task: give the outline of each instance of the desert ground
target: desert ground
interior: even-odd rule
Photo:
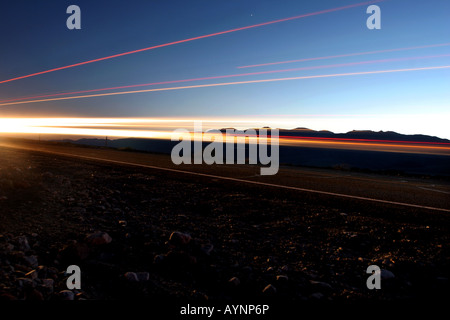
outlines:
[[[450,183],[447,179],[413,176],[393,176],[310,168],[282,168],[276,177],[258,177],[259,168],[254,166],[174,166],[167,155],[128,152],[45,143],[30,142],[15,146],[3,144],[0,148],[0,300],[31,300],[58,301],[62,300],[151,301],[158,299],[193,304],[246,302],[294,305],[326,302],[341,303],[440,301],[449,298],[450,254]],[[379,202],[217,178],[213,176],[221,176],[387,201]],[[369,290],[366,285],[368,265],[381,267],[381,290]],[[67,290],[68,265],[78,265],[81,270],[81,289]],[[158,167],[202,173],[198,175],[158,169]]]

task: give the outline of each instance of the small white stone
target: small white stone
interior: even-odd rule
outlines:
[[[147,272],[137,272],[136,274],[138,281],[148,281],[150,277],[150,274]]]
[[[124,273],[126,274],[124,275],[127,280],[131,282],[138,282],[139,280],[137,274],[133,272],[126,272],[128,273]]]
[[[272,285],[271,284],[267,285],[263,290],[263,293],[266,294],[275,294],[277,291],[275,287]]]
[[[75,296],[75,295],[72,291],[68,290],[63,290],[59,292],[59,297],[63,300],[74,300]]]
[[[232,278],[228,281],[231,285],[236,286],[240,285],[240,281],[239,278],[235,277]]]

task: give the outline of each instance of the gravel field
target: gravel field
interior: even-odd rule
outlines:
[[[197,303],[231,303],[235,301],[263,301],[288,304],[325,302],[422,301],[438,301],[449,298],[448,290],[450,271],[450,214],[440,212],[317,195],[280,189],[134,167],[117,165],[5,148],[0,149],[0,300],[126,300],[159,299]],[[381,269],[381,290],[369,290],[366,285],[368,265],[378,265]],[[67,290],[68,265],[78,265],[81,270],[81,289]],[[124,160],[131,153],[123,152]]]

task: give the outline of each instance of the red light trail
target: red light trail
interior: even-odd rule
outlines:
[[[319,137],[297,136],[281,136],[280,134],[279,138],[298,140],[320,140],[327,141],[358,142],[364,143],[368,142],[383,143],[394,143],[399,144],[397,143],[408,144],[418,144],[433,145],[437,145],[450,146],[450,143],[440,142],[433,142],[411,141],[391,140],[369,139],[359,139],[341,138]]]
[[[358,65],[370,64],[401,61],[425,59],[444,57],[449,57],[450,54],[444,54],[440,55],[436,55],[419,57],[414,57],[396,58],[366,61],[354,62],[338,64],[303,67],[287,69],[276,70],[247,73],[226,75],[216,76],[197,78],[177,80],[132,85],[95,89],[81,91],[69,92],[35,96],[31,96],[0,101],[2,103],[32,99],[55,97],[57,96],[78,94],[113,90],[156,85],[168,84],[197,81],[218,79],[234,77],[238,77],[256,75],[275,73],[289,72],[307,70],[330,68],[344,67]]]
[[[6,83],[18,80],[32,77],[53,72],[66,69],[97,62],[111,59],[123,56],[146,51],[192,41],[240,31],[283,22],[317,15],[324,14],[366,5],[382,2],[387,0],[375,0],[334,8],[324,10],[281,19],[257,24],[209,34],[162,44],[140,49],[95,59],[47,70],[22,76],[0,81],[0,84]]]
[[[129,94],[152,92],[166,91],[188,89],[197,88],[214,87],[244,84],[259,83],[264,83],[295,80],[324,78],[362,75],[379,74],[403,72],[430,70],[450,69],[450,65],[444,65],[446,66],[422,67],[418,68],[396,69],[384,70],[370,71],[347,73],[331,74],[307,76],[292,77],[272,79],[252,80],[236,82],[219,83],[195,85],[180,87],[176,87],[156,88],[150,89],[120,92],[114,92],[108,93],[87,95],[64,97],[34,100],[0,103],[0,106],[4,106],[21,104],[42,102],[51,101],[55,101],[76,99],[109,96]]]
[[[351,53],[339,55],[326,56],[322,57],[305,58],[303,59],[283,61],[252,65],[242,66],[236,68],[248,68],[266,66],[274,65],[279,64],[285,64],[299,62],[304,62],[309,61],[329,59],[345,57],[364,55],[392,52],[398,51],[402,51],[418,49],[437,47],[450,46],[450,43],[444,43],[442,44],[438,44],[419,46],[403,48],[388,49],[382,50],[373,51],[365,52]]]

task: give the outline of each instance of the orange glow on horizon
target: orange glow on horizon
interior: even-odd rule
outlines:
[[[125,138],[141,138],[170,140],[174,137],[190,140],[195,140],[201,138],[206,142],[211,142],[214,134],[205,130],[214,129],[231,128],[225,124],[240,124],[249,127],[257,128],[257,126],[251,126],[252,121],[227,119],[211,119],[203,121],[202,134],[193,132],[191,126],[196,120],[191,119],[149,118],[54,118],[0,118],[0,132],[8,134],[31,134],[81,136]],[[348,149],[368,150],[394,152],[421,153],[427,153],[445,155],[450,155],[450,143],[431,143],[416,141],[402,141],[335,138],[329,138],[280,135],[278,144],[286,146]],[[247,143],[256,142],[259,136],[246,136]],[[185,126],[185,131],[174,134],[174,130]],[[225,132],[222,141],[227,141]],[[270,134],[267,138],[270,145],[271,141]],[[252,124],[257,124],[258,120],[254,120]]]

